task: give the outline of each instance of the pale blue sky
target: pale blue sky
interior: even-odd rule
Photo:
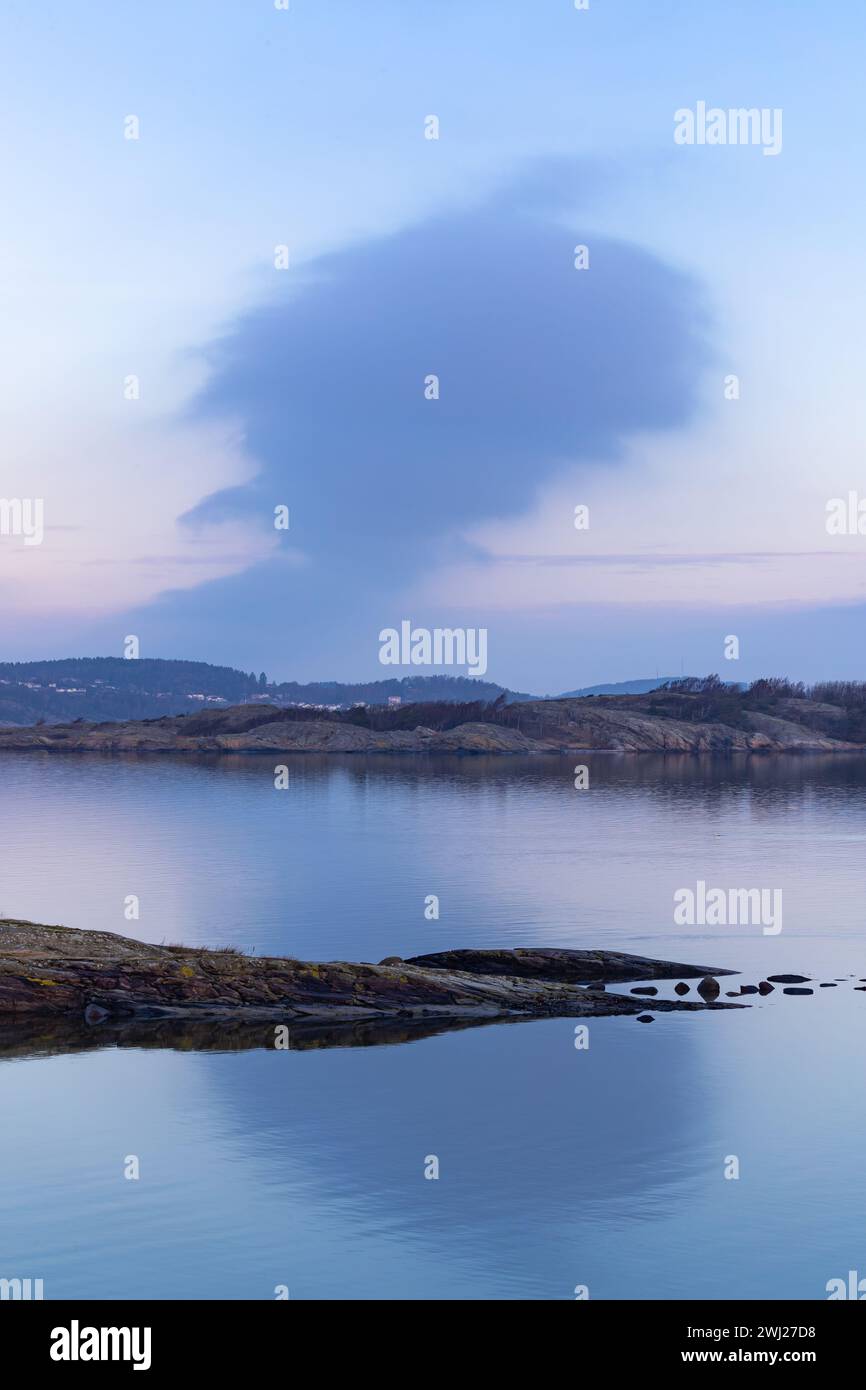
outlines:
[[[866,537],[828,538],[825,501],[866,485],[862,377],[863,116],[860,101],[866,28],[859,3],[592,0],[584,13],[569,0],[293,1],[285,13],[266,0],[7,4],[0,20],[3,193],[0,270],[4,325],[0,398],[5,433],[3,497],[45,497],[46,541],[37,548],[0,536],[0,586],[7,658],[119,652],[126,632],[140,635],[143,655],[202,657],[293,678],[377,676],[378,629],[401,621],[489,627],[489,675],[519,688],[547,690],[680,668],[746,678],[773,669],[799,676],[860,675]],[[675,146],[672,114],[696,104],[782,108],[783,150]],[[289,504],[293,527],[282,543],[267,524],[270,506]],[[591,246],[584,294],[569,263],[575,242]],[[577,502],[591,505],[591,531],[577,534],[569,521]],[[440,372],[441,400],[423,402],[423,375]],[[741,662],[722,662],[723,637],[741,635]],[[273,269],[273,247],[290,246],[290,270]],[[724,400],[726,374],[740,376],[740,400]],[[440,140],[422,138],[426,115],[440,117]],[[140,118],[140,139],[122,138],[127,115]],[[124,380],[139,377],[140,400],[124,399]]]

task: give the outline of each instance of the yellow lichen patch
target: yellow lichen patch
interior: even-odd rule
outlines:
[[[185,965],[180,967],[180,974],[186,977],[190,977],[194,976],[194,970],[189,966]]]
[[[57,987],[59,982],[54,980],[35,977],[23,977],[30,982],[43,986]]]

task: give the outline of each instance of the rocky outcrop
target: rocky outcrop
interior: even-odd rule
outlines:
[[[26,729],[0,729],[0,750],[9,749],[65,753],[94,752],[150,754],[202,752],[211,753],[257,752],[275,754],[308,753],[523,753],[539,751],[538,745],[514,729],[472,722],[442,732],[426,729],[377,731],[357,725],[320,720],[295,722],[277,719],[245,730],[221,729],[218,715],[212,731],[190,732],[182,716],[160,720],[101,725],[42,726]]]
[[[786,702],[786,717],[744,712],[741,727],[648,713],[651,696],[622,698],[605,697],[521,702],[491,714],[491,722],[476,720],[445,729],[431,729],[420,722],[413,727],[371,727],[352,718],[301,718],[296,711],[258,705],[247,705],[184,716],[120,723],[55,725],[0,729],[0,749],[59,752],[156,753],[349,753],[356,754],[409,753],[466,754],[575,753],[598,750],[630,753],[697,754],[863,751],[861,747],[792,718],[790,706],[803,705],[803,719],[815,720],[824,707],[804,701]],[[423,721],[425,706],[415,706],[412,714]]]
[[[853,745],[787,720],[769,719],[765,728],[757,715],[753,727],[737,728],[720,723],[691,721],[646,713],[649,697],[619,700],[601,697],[594,699],[530,702],[517,706],[517,729],[533,739],[538,749],[569,752],[588,750],[671,753],[712,753],[825,752],[852,749]]]
[[[658,978],[678,975],[703,976],[709,969],[597,951],[542,950],[446,952],[443,956],[389,964],[302,961],[289,958],[245,956],[237,951],[150,945],[117,935],[4,920],[0,924],[0,1024],[7,1027],[12,1020],[71,1019],[94,1026],[136,1021],[175,1019],[341,1025],[387,1022],[483,1021],[550,1016],[600,1016],[635,1012],[646,1007],[643,1001],[606,992],[599,985],[624,978]],[[657,1000],[652,1008],[666,1012],[708,1008],[703,1001]],[[445,958],[463,956],[458,969]]]
[[[458,949],[412,957],[405,963],[427,968],[533,979],[549,979],[580,983],[607,983],[680,977],[693,978],[738,973],[730,970],[669,962],[632,954],[613,951],[534,947],[494,950]]]

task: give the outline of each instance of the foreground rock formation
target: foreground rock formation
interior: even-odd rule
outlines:
[[[805,700],[779,702],[780,715],[740,711],[738,726],[701,719],[693,697],[646,696],[527,701],[487,712],[487,720],[475,719],[438,730],[424,726],[432,708],[419,705],[371,716],[374,722],[392,720],[391,727],[365,725],[365,713],[309,717],[313,712],[252,704],[148,720],[96,724],[83,722],[0,729],[0,750],[131,753],[410,753],[469,754],[568,753],[597,750],[636,753],[745,753],[862,751],[863,745],[846,741],[844,711]]]
[[[390,963],[307,962],[288,958],[250,957],[231,950],[151,945],[113,934],[0,920],[0,1027],[8,1044],[15,1025],[70,1023],[99,1028],[148,1020],[258,1024],[272,1022],[339,1029],[391,1023],[410,1031],[413,1026],[559,1016],[591,1017],[642,1012],[647,1001],[605,992],[603,984],[615,981],[732,974],[728,970],[666,962],[614,952],[531,948],[512,951],[456,951]],[[653,1000],[653,1011],[689,1011],[738,1005],[679,1000]]]

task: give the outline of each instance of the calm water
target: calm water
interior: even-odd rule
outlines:
[[[295,759],[287,792],[273,789],[273,758],[131,760],[8,754],[1,759],[0,914],[139,936],[321,958],[376,959],[462,945],[600,945],[742,970],[745,983],[786,970],[844,982],[805,998],[773,995],[740,1012],[590,1020],[590,1049],[575,1051],[573,1019],[490,1026],[395,1045],[310,1051],[202,1051],[117,1048],[0,1060],[0,1277],[43,1277],[46,1297],[271,1298],[282,1283],[294,1298],[570,1298],[579,1283],[595,1298],[824,1298],[827,1279],[866,1269],[866,1124],[863,1077],[866,995],[851,988],[866,974],[866,763],[856,758],[724,761],[589,758],[591,790],[573,789],[573,759]],[[784,929],[673,926],[673,892],[700,879],[719,887],[781,887]],[[424,920],[426,895],[440,896],[440,920]],[[140,897],[140,921],[123,918],[128,894]],[[425,1156],[439,1158],[440,1180],[424,1180]],[[139,1158],[140,1180],[124,1179],[124,1158]],[[727,1156],[739,1158],[740,1179],[724,1179]]]

